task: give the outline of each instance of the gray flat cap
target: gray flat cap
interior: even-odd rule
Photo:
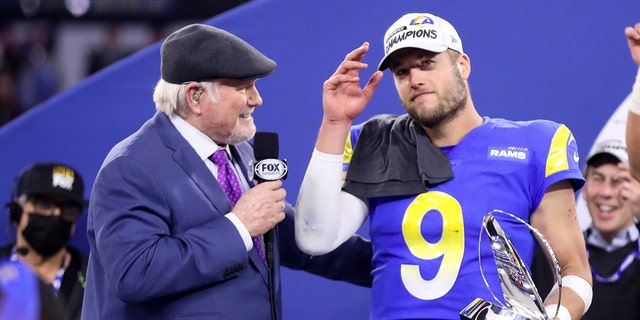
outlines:
[[[257,79],[268,75],[275,70],[276,63],[240,38],[224,30],[203,24],[191,24],[180,29],[168,36],[161,46],[161,78],[170,83],[179,84],[190,81],[199,81],[224,78],[231,79]]]

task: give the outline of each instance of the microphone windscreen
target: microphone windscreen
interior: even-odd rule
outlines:
[[[278,137],[277,133],[271,132],[256,132],[253,145],[254,149],[254,154],[256,161],[260,161],[266,159],[277,159],[279,155],[279,148]]]

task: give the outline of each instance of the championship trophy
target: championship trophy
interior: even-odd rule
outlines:
[[[478,297],[460,312],[460,320],[547,320],[551,317],[557,317],[557,309],[555,315],[547,315],[543,302],[532,280],[529,272],[507,236],[495,218],[493,213],[502,213],[508,215],[527,226],[540,241],[544,244],[543,249],[546,253],[561,295],[561,284],[560,267],[553,251],[548,242],[539,231],[515,215],[498,210],[494,210],[486,214],[483,220],[483,228],[487,233],[497,268],[503,294],[506,305],[497,305]],[[480,261],[480,267],[483,278],[487,287],[496,300],[499,301],[489,286],[482,270],[482,261]],[[478,245],[480,249],[482,235],[480,236]],[[560,294],[557,301],[560,306]]]

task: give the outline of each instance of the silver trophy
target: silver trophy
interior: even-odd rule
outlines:
[[[532,280],[529,272],[509,239],[495,218],[493,213],[503,213],[526,225],[544,245],[544,249],[559,289],[558,305],[560,305],[561,289],[561,282],[560,267],[553,251],[548,242],[539,231],[515,215],[498,210],[494,210],[485,215],[483,222],[483,228],[487,233],[497,268],[505,303],[500,305],[478,298],[472,302],[460,312],[460,320],[545,320],[550,319],[544,308],[543,300],[540,296]],[[482,273],[484,281],[494,298],[499,301],[493,293]],[[481,244],[480,237],[479,242],[479,254]],[[556,318],[558,310],[556,310],[556,314],[551,316]],[[480,260],[480,268],[482,272],[482,264]]]

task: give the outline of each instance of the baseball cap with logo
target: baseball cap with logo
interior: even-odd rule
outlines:
[[[612,139],[610,140],[604,140],[600,142],[592,148],[591,152],[587,158],[587,165],[593,165],[597,162],[595,161],[604,157],[601,157],[605,155],[610,155],[614,157],[620,162],[628,164],[628,157],[626,145],[625,141]]]
[[[386,32],[384,38],[384,56],[378,67],[379,71],[385,70],[389,65],[389,58],[391,54],[400,49],[405,48],[417,48],[433,52],[444,52],[447,48],[463,53],[462,41],[454,27],[447,21],[439,17],[429,13],[410,13],[403,16],[391,25],[391,26]]]
[[[28,168],[19,178],[16,188],[16,196],[24,194],[31,195],[58,196],[65,197],[69,199],[83,207],[87,207],[88,203],[84,198],[84,186],[83,179],[77,171],[67,165],[56,163],[37,163]]]

